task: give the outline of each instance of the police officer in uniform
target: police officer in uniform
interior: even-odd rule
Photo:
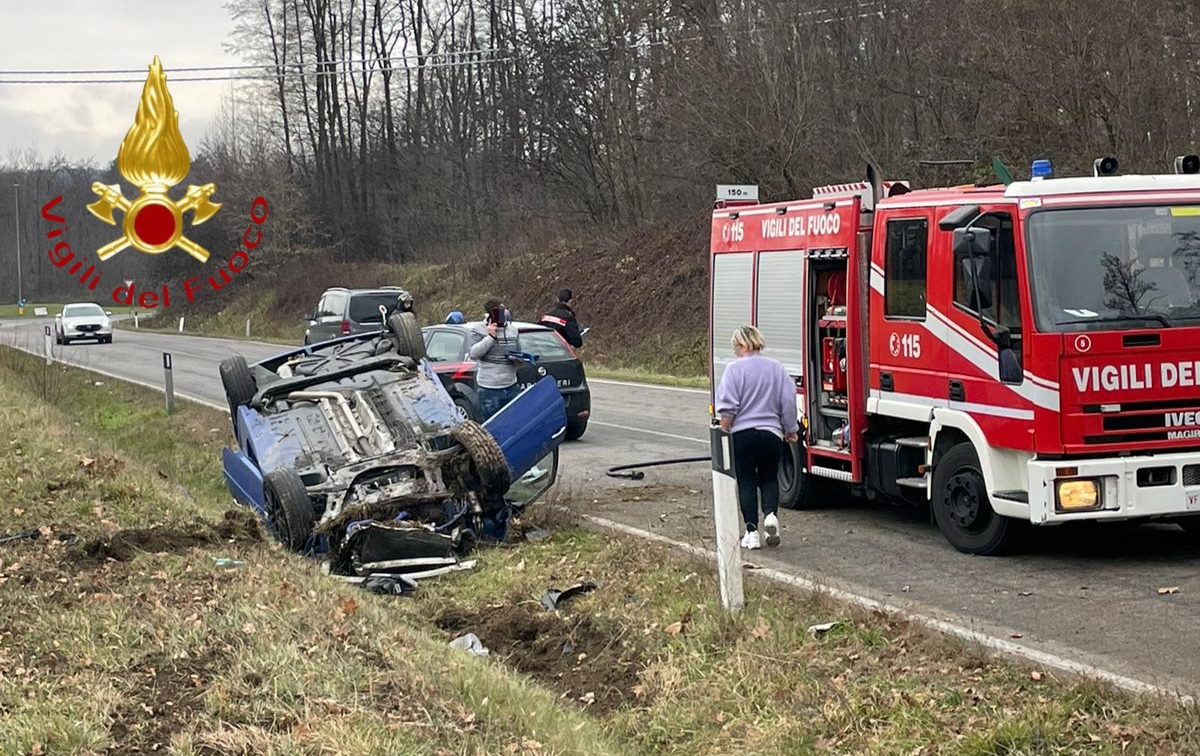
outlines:
[[[582,346],[583,340],[578,321],[572,306],[573,300],[573,292],[569,289],[563,289],[558,294],[557,301],[540,319],[541,325],[549,327],[557,331],[572,347],[577,348]]]

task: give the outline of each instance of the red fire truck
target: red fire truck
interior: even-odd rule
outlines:
[[[882,182],[870,168],[866,182],[817,188],[812,199],[767,204],[735,199],[718,201],[712,217],[710,319],[712,387],[734,357],[728,342],[735,327],[751,322],[765,334],[767,354],[781,361],[795,378],[803,431],[781,473],[782,502],[799,509],[838,495],[838,489],[894,502],[929,503],[933,519],[953,546],[968,553],[996,554],[1012,543],[1021,523],[1052,525],[1078,520],[1162,519],[1199,533],[1200,491],[1200,157],[1177,158],[1174,175],[1116,175],[1115,159],[1097,160],[1093,176],[1054,178],[1047,161],[1035,161],[1031,180],[911,191],[906,182]]]

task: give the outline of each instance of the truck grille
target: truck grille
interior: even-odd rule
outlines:
[[[1127,444],[1165,442],[1191,446],[1200,445],[1200,397],[1186,399],[1125,403],[1121,404],[1117,412],[1103,412],[1100,406],[1093,405],[1083,407],[1084,414],[1080,419],[1088,430],[1084,433],[1083,442],[1090,445],[1107,444]]]
[[[1184,486],[1193,486],[1200,485],[1200,464],[1192,464],[1183,466],[1182,480]]]

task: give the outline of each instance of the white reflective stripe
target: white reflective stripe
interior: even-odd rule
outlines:
[[[964,335],[956,328],[952,328],[945,317],[929,306],[927,311],[931,316],[922,324],[933,336],[946,344],[950,349],[964,358],[986,375],[992,376],[997,369],[998,357]],[[1059,408],[1059,391],[1029,382],[1021,385],[1000,384],[1024,399],[1044,408],[1057,412]]]
[[[963,337],[969,340],[979,349],[985,352],[991,360],[999,360],[996,350],[968,332],[946,315],[932,307],[927,307],[928,313],[941,320],[948,326],[956,331]],[[1060,387],[1058,383],[1035,375],[1025,370],[1023,376],[1027,379],[1047,389],[1057,392]]]
[[[971,413],[982,414],[1013,419],[1030,420],[1034,419],[1034,412],[1030,410],[1017,409],[1003,406],[966,402],[952,402],[948,400],[925,396],[890,392],[883,392],[877,389],[871,389],[872,398],[882,401],[905,403],[922,407],[956,410]]]
[[[871,288],[883,296],[885,294],[884,283],[884,277],[883,273],[873,266],[870,273],[870,284]]]
[[[853,477],[852,472],[818,466],[813,466],[809,470],[810,474],[845,482],[853,482]]]

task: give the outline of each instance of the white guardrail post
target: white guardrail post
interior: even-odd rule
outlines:
[[[52,364],[53,359],[52,350],[53,346],[52,327],[53,326],[47,325],[44,328],[44,346],[45,364],[48,365]]]
[[[712,425],[710,432],[710,442],[712,461],[714,514],[718,573],[722,605],[725,610],[735,613],[740,612],[744,605],[743,569],[740,547],[741,529],[731,436],[716,425]]]
[[[168,352],[163,352],[164,382],[164,390],[166,410],[167,414],[173,413],[174,409],[174,398],[172,364],[172,355]]]

